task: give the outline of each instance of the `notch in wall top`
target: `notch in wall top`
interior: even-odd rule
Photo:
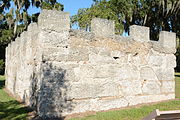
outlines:
[[[130,25],[130,35],[133,39],[134,37],[134,40],[142,42],[148,42],[150,39],[150,32],[149,27],[140,26],[136,25],[132,25],[131,27]]]
[[[115,31],[115,25],[113,20],[110,20],[98,18],[94,18],[93,20],[92,18],[91,25],[91,31],[97,36],[108,37],[114,35]]]
[[[70,17],[69,13],[55,10],[42,10],[42,11],[38,18],[38,25],[40,29],[46,30],[50,30],[58,32],[65,31],[69,31],[70,29]]]

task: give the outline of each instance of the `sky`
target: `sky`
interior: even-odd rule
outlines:
[[[93,0],[57,0],[58,2],[64,5],[64,10],[65,12],[69,12],[71,16],[77,14],[78,9],[81,8],[86,8],[90,7],[93,2],[91,1]],[[33,14],[38,12],[41,10],[39,8],[33,7],[31,6],[28,11],[29,14]]]
[[[63,4],[65,9],[63,10],[66,12],[70,12],[70,15],[74,15],[77,14],[78,9],[81,8],[86,8],[90,7],[93,2],[91,1],[93,0],[58,0],[58,2]]]

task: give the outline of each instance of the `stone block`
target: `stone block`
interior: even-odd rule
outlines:
[[[128,55],[120,51],[113,51],[111,52],[111,56],[116,62],[116,63],[120,64],[123,63],[127,63],[128,59]]]
[[[132,80],[122,80],[117,83],[120,85],[120,86],[123,96],[136,95],[142,94],[142,89],[141,91],[142,84],[141,86],[141,81],[135,80],[130,81]]]
[[[172,52],[175,48],[176,50],[176,34],[174,33],[169,32],[165,31],[161,31],[159,37],[159,44],[162,45],[163,48],[168,49],[172,49]]]
[[[159,66],[159,67],[163,65],[161,64],[164,64],[166,59],[165,60],[165,56],[159,55],[150,55],[149,57],[149,61],[148,62],[150,65]]]
[[[81,82],[83,83],[77,82],[71,83],[70,88],[68,91],[68,92],[67,96],[71,99],[83,99],[98,98],[109,97],[118,96],[122,96],[121,90],[119,89],[122,89],[117,86],[119,85],[112,81],[105,82],[105,81],[98,82],[100,81],[96,81],[96,84],[92,79],[88,78],[91,80],[92,80],[90,83],[90,81],[88,82]],[[86,78],[85,80],[87,80]]]
[[[112,58],[114,57],[106,56],[102,56],[97,54],[91,53],[89,55],[89,62],[92,64],[109,64],[117,62]]]
[[[98,18],[94,18],[91,22],[91,30],[96,36],[107,37],[114,35],[115,31],[115,27],[114,22],[115,21],[109,20]]]
[[[136,25],[132,25],[131,27],[130,25],[130,37],[134,38],[134,40],[142,42],[148,42],[150,39],[150,32],[148,27],[140,26]]]
[[[118,78],[119,76],[119,80],[135,80],[139,79],[140,75],[140,73],[138,69],[134,66],[133,65],[131,66],[127,64],[125,64],[122,66],[118,69],[117,68],[116,74]]]
[[[176,63],[176,56],[173,54],[166,54],[166,60],[167,64],[166,62],[166,68],[175,68],[177,64]]]
[[[64,47],[55,47],[51,48],[44,48],[43,51],[43,61],[60,61],[58,62],[62,61],[66,61],[69,53],[69,49],[68,49]]]
[[[157,76],[159,80],[174,80],[174,68],[161,68],[163,69],[160,68],[155,70]]]
[[[148,67],[142,67],[140,71],[140,75],[141,79],[146,80],[144,81],[151,80],[157,81],[158,79],[156,75],[156,74],[152,68]]]
[[[164,95],[166,94],[163,94],[159,95],[149,95],[135,96],[128,96],[124,98],[128,101],[129,105],[130,106],[144,103],[159,102],[160,101],[174,99],[175,98],[175,94],[170,94]]]
[[[143,94],[149,95],[150,94],[156,95],[161,93],[161,88],[160,90],[161,83],[158,81],[144,81],[142,84],[142,90]]]
[[[88,61],[89,59],[89,51],[87,47],[79,47],[75,48],[71,48],[70,47],[68,56],[67,61]]]
[[[92,77],[96,74],[95,71],[94,66],[86,65],[81,65],[81,66],[74,69],[75,74],[76,78],[80,79],[87,78],[94,78]]]
[[[169,32],[165,31],[161,31],[159,37],[159,41],[157,42],[152,42],[153,46],[153,48],[156,52],[157,51],[161,53],[172,54],[176,53],[176,34],[174,33]]]
[[[92,110],[96,111],[107,110],[115,108],[118,108],[127,107],[129,103],[128,102],[124,97],[120,98],[112,99],[107,100],[109,99],[105,100],[100,100],[102,99],[98,100],[97,101],[94,105],[98,106],[97,107],[93,107],[94,109]]]
[[[162,81],[161,84],[162,82],[161,88],[161,92],[164,93],[174,93],[175,91],[175,81]]]
[[[98,66],[94,66],[95,73],[93,77],[96,78],[105,78],[112,77],[110,78],[117,76],[117,72],[118,68],[117,65],[100,65]]]
[[[66,95],[71,99],[75,99],[90,98],[88,99],[93,98],[94,98],[95,92],[95,87],[98,87],[96,86],[92,83],[93,84],[89,83],[91,84],[84,83],[86,84],[81,83],[83,84],[79,83],[73,83],[70,87],[69,93]]]
[[[40,29],[49,31],[53,31],[60,32],[65,31],[69,32],[70,28],[70,18],[69,13],[53,10],[44,10],[46,9],[42,10],[42,11],[38,18],[38,25]]]
[[[68,42],[67,40],[69,36],[69,33],[68,32],[64,32],[58,33],[54,31],[50,32],[50,33],[46,31],[43,31],[39,33],[39,37],[41,40],[39,41],[41,41],[43,45],[41,46],[46,47],[64,47],[68,46]]]

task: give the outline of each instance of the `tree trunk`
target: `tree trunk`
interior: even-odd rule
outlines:
[[[14,35],[16,35],[17,31],[17,26],[18,22],[16,20],[14,28]]]

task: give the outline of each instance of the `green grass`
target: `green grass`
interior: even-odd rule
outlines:
[[[175,90],[176,98],[179,98],[180,100],[180,73],[176,73],[175,76],[176,83]]]
[[[74,118],[70,120],[140,120],[144,117],[146,116],[154,110],[156,109],[163,110],[179,110],[180,108],[180,101],[176,100],[172,100],[174,101],[163,102],[158,104],[152,105],[145,105],[138,108],[132,108],[121,110],[112,111],[104,112],[98,112],[94,115],[86,116],[88,117],[78,118]]]
[[[172,101],[164,102],[152,105],[146,105],[136,108],[132,108],[119,110],[103,112],[98,112],[94,115],[90,115],[85,117],[79,118],[73,118],[70,120],[140,120],[146,116],[154,110],[156,109],[163,110],[180,110],[180,100],[174,100]],[[176,83],[176,98],[180,98],[180,73],[176,73],[175,77]]]
[[[5,84],[5,80],[4,76],[0,76],[0,120],[26,120],[29,110],[29,109],[26,108],[28,107],[23,107],[20,103],[13,98],[8,95],[3,89],[3,88]]]

